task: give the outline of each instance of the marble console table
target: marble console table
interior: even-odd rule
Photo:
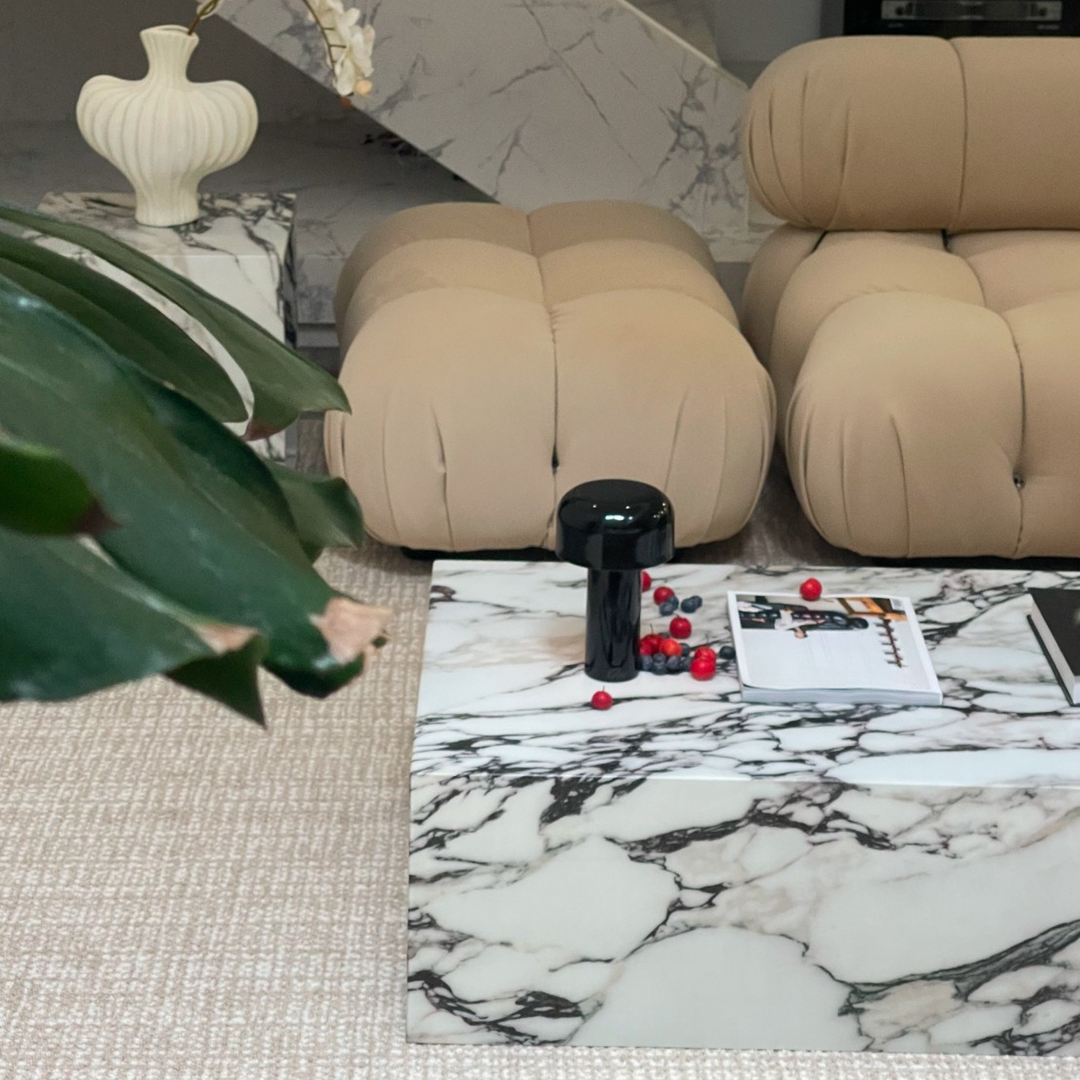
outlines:
[[[1026,622],[1027,586],[1080,586],[1080,577],[1047,572],[862,569],[820,571],[827,590],[909,595],[916,603],[946,701],[938,708],[743,705],[733,666],[708,684],[680,676],[645,676],[611,689],[617,702],[608,713],[586,707],[595,685],[581,673],[585,571],[555,563],[441,561],[435,567],[413,759],[408,1027],[412,1041],[960,1052],[1033,1055],[1080,1054],[1080,710],[1068,706]],[[807,573],[674,565],[654,575],[684,595],[703,595],[693,637],[727,641],[726,589],[793,592]]]
[[[82,193],[48,193],[38,208],[47,213],[104,231],[186,277],[235,308],[283,341],[295,344],[295,288],[292,241],[295,195],[286,193],[200,196],[201,217],[188,225],[166,228],[141,226],[134,219],[134,194]],[[180,325],[227,370],[249,409],[252,399],[250,386],[242,371],[220,345],[200,324],[160,295],[98,257],[50,237],[39,240],[124,283]],[[291,428],[251,445],[270,459],[293,465],[296,458],[295,429]],[[245,424],[228,425],[239,434]]]

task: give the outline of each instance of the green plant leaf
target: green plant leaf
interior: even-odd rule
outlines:
[[[266,644],[263,638],[256,636],[238,649],[216,656],[192,661],[167,673],[169,678],[231,708],[236,712],[265,727],[265,717],[258,684],[258,670],[266,652]]]
[[[247,413],[239,392],[222,367],[175,323],[124,286],[63,255],[0,231],[0,271],[22,287],[62,310],[153,377],[186,395],[223,423],[244,421]]]
[[[266,644],[251,629],[217,624],[191,616],[137,582],[75,539],[38,539],[0,527],[0,700],[64,700],[149,675],[174,671],[177,678],[259,723],[263,720],[256,680],[257,666]]]
[[[181,607],[222,623],[254,627],[268,639],[266,666],[300,692],[325,695],[348,682],[362,670],[367,649],[380,634],[388,613],[364,607],[334,591],[312,568],[299,542],[285,498],[256,454],[187,399],[153,381],[70,318],[0,276],[0,424],[19,437],[54,447],[78,466],[121,525],[100,537],[102,546],[124,571]]]
[[[349,410],[348,401],[336,379],[264,331],[257,324],[185,278],[164,267],[151,258],[90,227],[56,219],[51,216],[0,202],[0,218],[73,243],[94,253],[160,292],[200,322],[231,355],[247,376],[254,394],[254,407],[247,438],[263,437],[290,425],[303,411]]]
[[[113,524],[80,473],[61,456],[49,448],[12,438],[0,431],[0,526],[38,535],[60,535],[101,532]]]
[[[348,484],[342,479],[306,476],[277,463],[268,463],[269,469],[286,499],[301,542],[309,558],[313,560],[327,547],[359,545],[363,537],[363,522],[360,508]]]

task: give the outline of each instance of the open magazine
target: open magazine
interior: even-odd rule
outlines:
[[[797,595],[769,595],[729,592],[728,603],[744,701],[775,703],[881,703],[903,705],[940,705],[942,696],[910,599],[900,597],[834,596],[808,602]]]

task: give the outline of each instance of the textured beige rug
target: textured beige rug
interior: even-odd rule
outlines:
[[[324,570],[339,587],[395,610],[394,640],[362,682],[328,702],[310,702],[267,684],[270,729],[267,734],[158,679],[65,707],[23,705],[0,710],[0,1077],[4,1080],[231,1078],[430,1080],[864,1080],[1002,1080],[1020,1077],[1061,1080],[1080,1076],[1077,1061],[627,1050],[407,1046],[404,1037],[407,781],[411,719],[417,689],[429,569],[374,544],[359,553],[325,558]],[[700,552],[700,560],[777,554],[775,529],[768,544],[753,529],[737,542]],[[841,556],[819,547],[801,554],[832,562]]]

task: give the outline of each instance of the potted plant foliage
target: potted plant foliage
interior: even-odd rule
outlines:
[[[263,459],[223,425],[245,419],[245,405],[217,362],[165,316],[116,282],[25,237],[27,228],[81,246],[152,287],[203,324],[241,366],[254,392],[247,437],[262,437],[292,423],[302,412],[349,408],[337,381],[204,290],[99,231],[0,203],[0,420],[0,699],[59,700],[160,672],[257,721],[264,719],[256,677],[260,665],[303,694],[326,696],[359,675],[382,637],[387,611],[366,606],[333,590],[312,565],[324,546],[355,543],[361,535],[360,509],[342,481],[303,476]]]

